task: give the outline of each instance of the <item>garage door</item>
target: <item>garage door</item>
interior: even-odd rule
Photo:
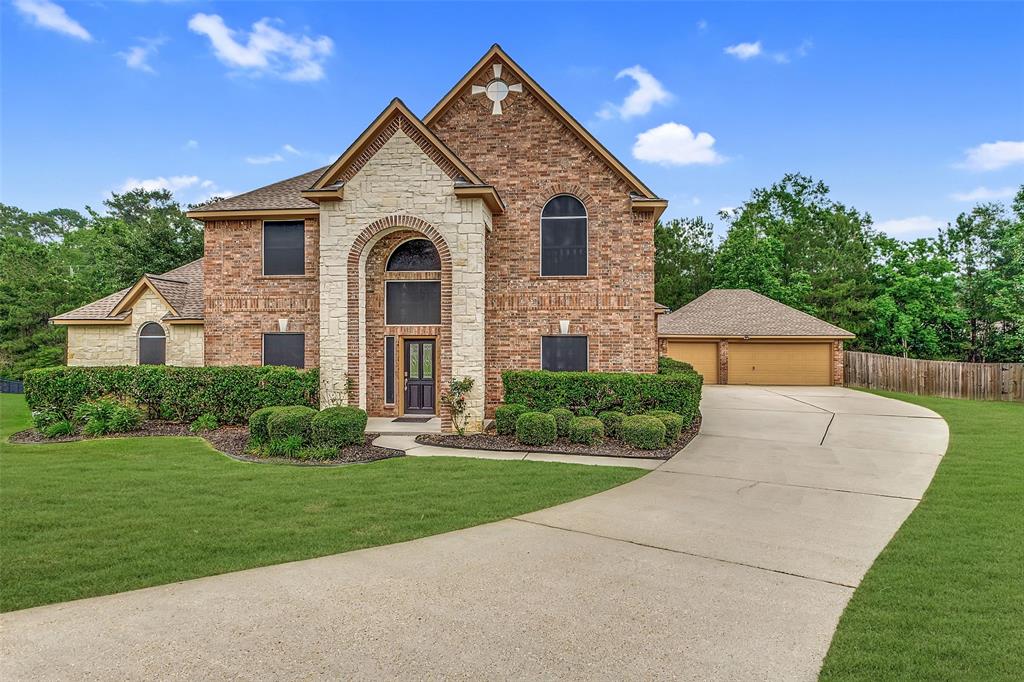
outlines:
[[[717,342],[678,342],[668,341],[666,345],[666,351],[669,358],[689,363],[703,376],[705,385],[718,383],[718,357]]]
[[[728,384],[774,385],[831,385],[831,343],[780,343],[758,342],[729,342]]]

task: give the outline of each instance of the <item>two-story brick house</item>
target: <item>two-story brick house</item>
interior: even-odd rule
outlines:
[[[468,406],[472,428],[501,401],[501,371],[511,368],[655,372],[657,355],[653,265],[653,225],[667,204],[635,177],[495,44],[422,120],[396,98],[332,165],[205,206],[189,215],[205,223],[205,256],[201,261],[160,276],[147,276],[134,287],[53,319],[69,326],[69,364],[127,364],[158,361],[214,365],[290,364],[320,368],[324,402],[337,402],[346,395],[373,415],[438,414],[447,421],[437,399],[451,377],[475,379]],[[189,352],[173,347],[187,339]]]

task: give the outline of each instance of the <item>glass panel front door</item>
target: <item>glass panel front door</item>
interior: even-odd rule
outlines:
[[[404,413],[409,414],[435,414],[435,382],[434,369],[435,361],[433,340],[404,340],[404,377],[405,381],[404,402]]]

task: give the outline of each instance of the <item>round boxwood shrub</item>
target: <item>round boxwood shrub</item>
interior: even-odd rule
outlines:
[[[568,431],[568,437],[572,442],[587,445],[596,445],[600,443],[604,440],[605,433],[603,424],[599,419],[589,416],[580,416],[572,419],[569,424]]]
[[[557,438],[557,425],[555,417],[551,414],[538,412],[525,412],[519,416],[516,422],[516,437],[519,442],[526,445],[540,446],[554,443]]]
[[[622,423],[626,416],[624,413],[618,411],[611,410],[602,412],[597,415],[598,419],[603,423],[606,435],[611,438],[619,438],[621,430]]]
[[[277,407],[270,415],[267,420],[268,431],[271,441],[286,439],[293,436],[300,438],[302,443],[307,442],[313,417],[317,414],[317,410],[304,406]]]
[[[668,411],[657,410],[646,413],[661,420],[664,424],[666,428],[666,433],[665,437],[667,443],[673,443],[678,439],[685,424],[682,415]]]
[[[557,407],[547,411],[551,415],[556,419],[557,436],[564,437],[568,436],[569,424],[574,417],[573,412],[565,408]]]
[[[630,415],[623,420],[621,426],[621,437],[624,442],[635,448],[651,450],[664,447],[666,430],[665,425],[659,418],[648,415]]]
[[[268,420],[271,415],[278,407],[266,407],[257,410],[252,413],[249,419],[249,431],[252,442],[257,444],[266,443],[269,439]]]
[[[368,419],[367,414],[364,410],[350,406],[338,406],[325,409],[313,416],[311,423],[311,441],[315,446],[326,447],[342,447],[348,445],[362,445],[365,439],[365,430]]]
[[[499,435],[514,435],[516,430],[516,422],[519,416],[529,410],[526,406],[517,403],[499,405],[495,410],[495,422],[496,430]]]

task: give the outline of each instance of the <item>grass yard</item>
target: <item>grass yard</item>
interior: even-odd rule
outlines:
[[[0,395],[0,605],[0,610],[7,611],[403,541],[490,522],[586,496],[629,481],[646,472],[614,467],[448,458],[402,458],[336,468],[315,468],[238,462],[215,452],[200,438],[147,438],[113,439],[46,445],[12,445],[5,442],[9,434],[29,426],[29,415],[22,396]]]
[[[928,407],[946,418],[951,434],[949,449],[920,504],[871,567],[842,616],[821,673],[822,680],[1019,680],[1024,668],[1024,404],[971,401],[877,392],[881,395]]]

